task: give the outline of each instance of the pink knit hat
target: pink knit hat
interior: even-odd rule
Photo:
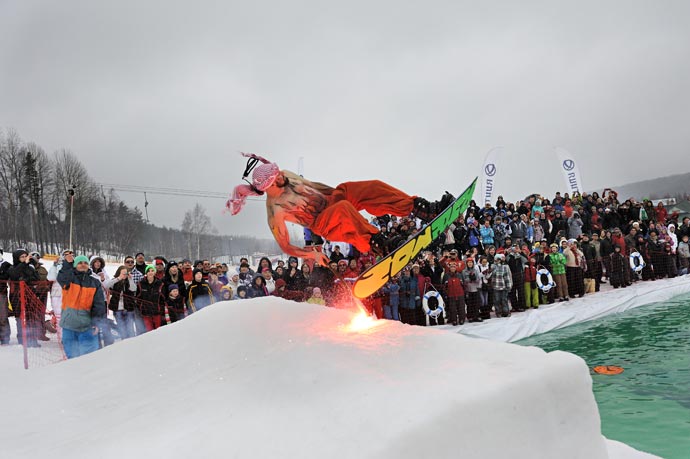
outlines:
[[[253,158],[264,163],[253,170],[251,185],[242,184],[235,187],[231,198],[227,201],[226,206],[231,212],[232,216],[240,212],[244,205],[248,196],[260,196],[273,184],[280,173],[278,165],[269,161],[262,157],[254,154],[240,153],[246,157]]]

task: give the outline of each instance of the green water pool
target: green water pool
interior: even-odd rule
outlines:
[[[603,434],[608,438],[618,440],[641,450],[669,459],[690,459],[690,297],[684,296],[661,303],[646,306],[624,313],[521,340],[516,344],[539,347],[547,351],[560,350],[571,352],[583,358],[590,368],[599,365],[618,365],[626,370],[620,375],[608,376],[593,374],[593,390],[600,411]]]

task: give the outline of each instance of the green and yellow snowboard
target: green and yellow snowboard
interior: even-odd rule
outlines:
[[[473,196],[477,180],[476,177],[469,187],[441,213],[425,226],[409,240],[389,254],[359,276],[353,286],[353,294],[360,299],[370,296],[382,287],[409,263],[414,260],[423,249],[429,245],[454,222],[461,215],[466,211]]]

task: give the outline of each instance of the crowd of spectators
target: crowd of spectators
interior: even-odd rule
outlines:
[[[664,206],[630,199],[620,202],[614,190],[605,190],[603,194],[556,194],[551,200],[535,194],[515,203],[498,200],[480,207],[472,200],[465,214],[457,219],[429,248],[362,304],[376,316],[415,325],[460,324],[498,318],[557,301],[565,301],[599,291],[601,284],[609,282],[613,288],[624,288],[636,282],[688,274],[690,219],[668,214]],[[17,281],[25,281],[43,304],[39,317],[44,315],[48,294],[68,358],[111,344],[115,338],[126,339],[177,321],[215,302],[271,296],[334,307],[352,307],[353,299],[350,285],[359,275],[377,262],[374,253],[360,253],[348,243],[321,241],[318,236],[309,234],[304,240],[329,254],[329,267],[291,257],[273,262],[266,256],[253,268],[244,257],[237,268],[207,260],[170,260],[158,255],[148,264],[143,253],[125,257],[112,278],[105,270],[105,260],[97,255],[87,259],[66,249],[48,272],[40,263],[40,254],[20,249],[13,252],[13,263],[0,264],[0,344],[9,344],[8,315],[19,315]],[[384,215],[372,219],[372,224],[380,228],[384,251],[396,249],[420,228],[419,220]],[[49,340],[42,320],[27,324],[27,346],[40,346],[39,340]],[[644,268],[634,269],[629,256],[637,251],[645,262]],[[537,288],[544,283],[543,268],[552,275],[552,288]],[[441,303],[445,304],[445,314],[434,314]],[[21,324],[18,320],[17,341],[22,342]],[[106,308],[113,312],[110,320]]]

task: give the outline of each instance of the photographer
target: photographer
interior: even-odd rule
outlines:
[[[114,313],[116,321],[118,333],[122,340],[135,336],[135,313],[134,313],[136,301],[135,296],[137,288],[132,275],[124,265],[118,268],[114,277],[105,281],[102,285],[111,292],[108,308]]]

